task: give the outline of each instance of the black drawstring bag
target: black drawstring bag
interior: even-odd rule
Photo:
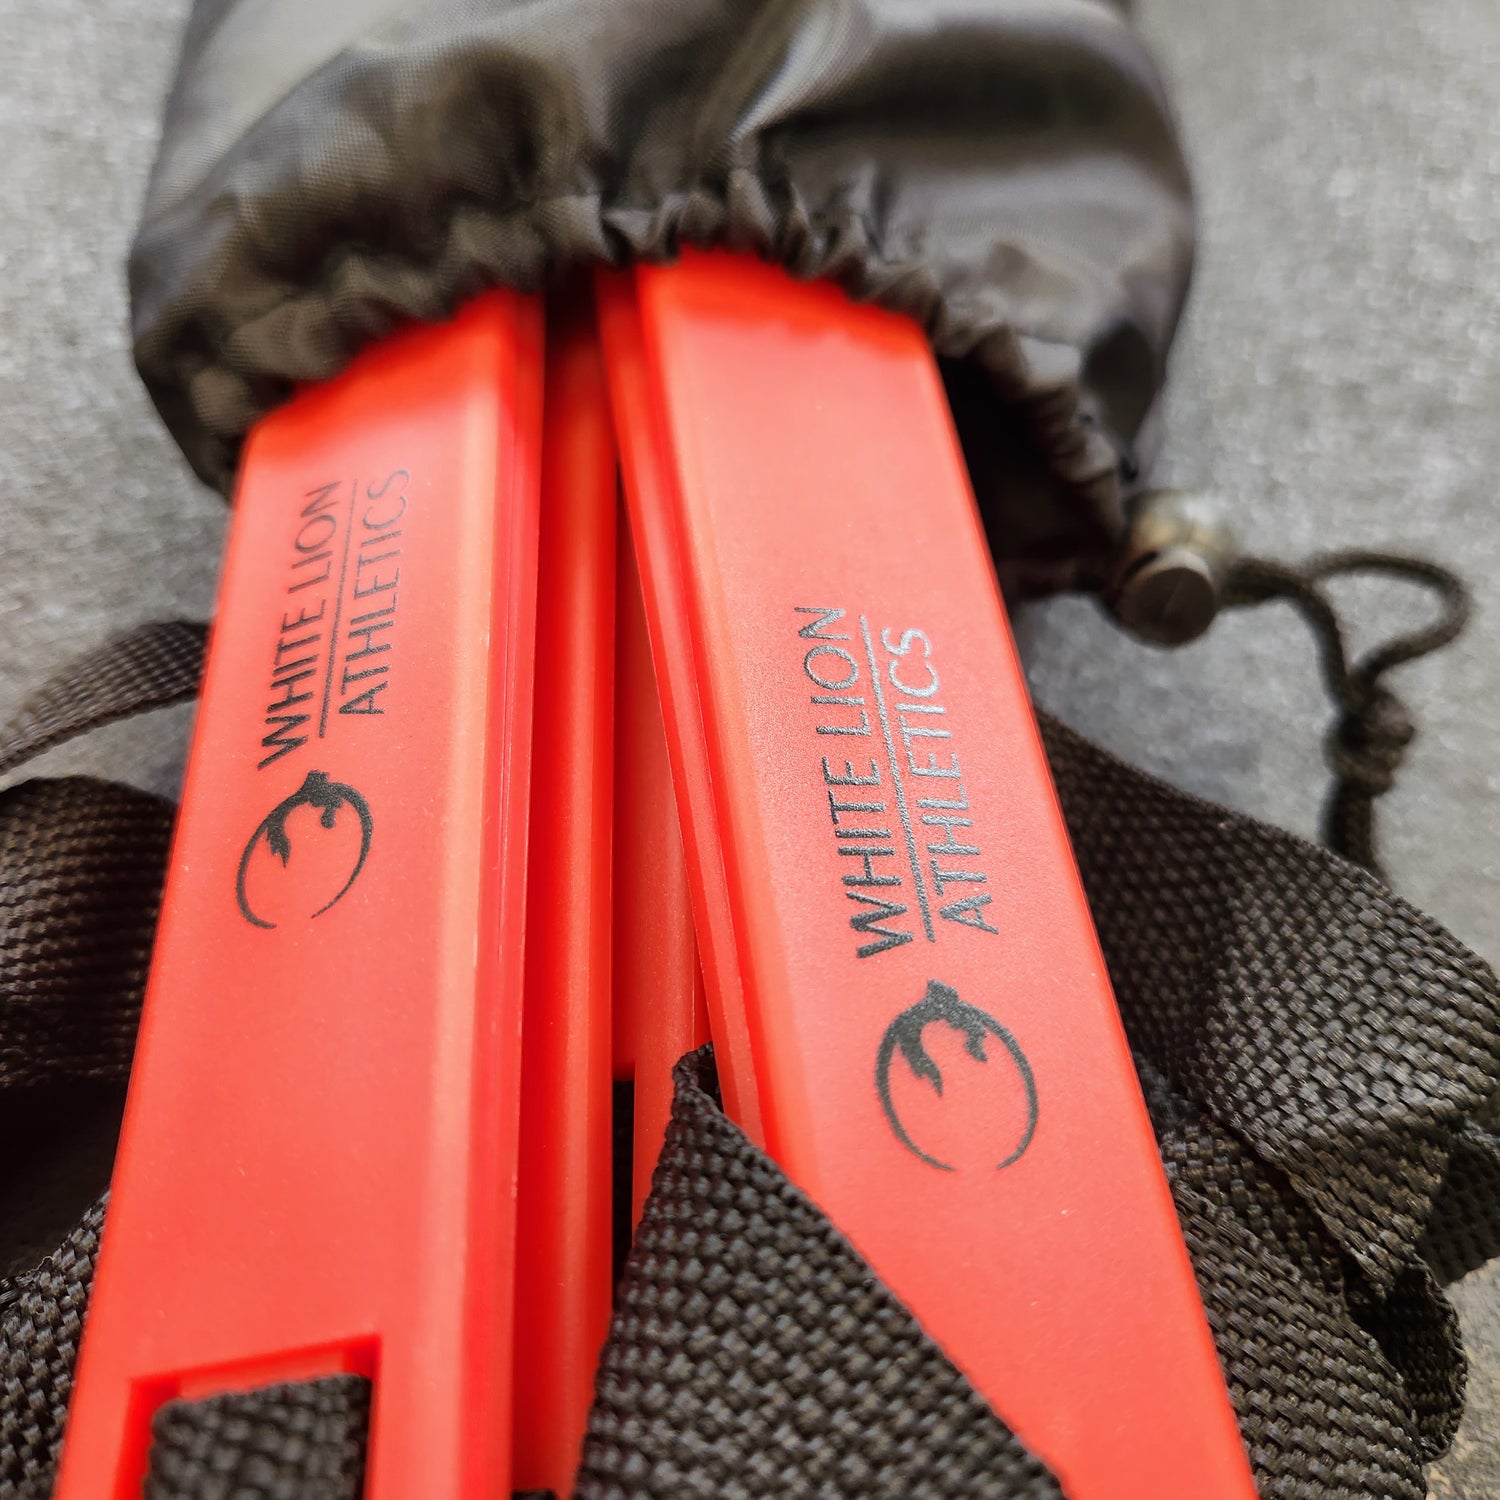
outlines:
[[[668,259],[687,243],[750,249],[804,277],[826,277],[921,321],[948,367],[955,408],[999,556],[1014,577],[1038,585],[1105,577],[1124,523],[1122,497],[1150,459],[1156,400],[1190,272],[1194,220],[1187,174],[1160,78],[1118,5],[1101,0],[927,0],[921,6],[862,0],[326,0],[305,18],[243,0],[195,6],[130,267],[136,361],[158,408],[201,477],[228,491],[244,433],[298,381],[325,379],[404,319],[443,319],[485,285],[536,288],[579,264]]]
[[[299,380],[326,378],[403,319],[443,317],[485,285],[538,286],[581,262],[668,258],[687,242],[745,248],[919,317],[937,347],[1002,576],[1010,586],[1098,588],[1145,634],[1184,634],[1173,603],[1200,587],[1209,606],[1290,597],[1314,623],[1339,711],[1330,831],[1359,860],[1374,862],[1368,812],[1408,735],[1380,675],[1458,628],[1462,595],[1440,569],[1425,575],[1449,603],[1437,626],[1350,666],[1318,586],[1321,575],[1217,558],[1191,527],[1157,547],[1127,533],[1191,258],[1191,196],[1164,91],[1119,7],[1100,0],[934,1],[919,7],[882,0],[337,0],[301,11],[232,0],[195,6],[132,269],[137,361],[158,406],[201,475],[227,490],[245,431]],[[1152,782],[1047,721],[1047,745],[1199,1283],[1263,1495],[1423,1497],[1421,1466],[1449,1441],[1462,1403],[1463,1353],[1439,1284],[1500,1250],[1500,1125],[1485,1108],[1500,1076],[1500,999],[1490,969],[1355,863]],[[622,1273],[578,1487],[582,1496],[1052,1496],[1060,1492],[821,1214],[718,1110],[709,1055],[682,1063],[673,1121],[641,1227]],[[149,956],[171,809],[131,789],[74,779],[26,782],[0,794],[0,1109],[53,1191],[10,1246],[0,1294],[0,1494],[49,1494],[105,1204],[96,1200],[68,1235],[61,1199],[77,1214],[100,1189]],[[341,1376],[164,1408],[151,1454],[150,1497],[359,1495],[370,1388]],[[202,633],[181,625],[139,631],[40,693],[0,743],[0,770],[108,719],[193,695]]]

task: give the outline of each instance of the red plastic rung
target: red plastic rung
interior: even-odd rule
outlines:
[[[678,267],[643,269],[602,281],[606,358],[677,791],[725,1107],[822,1208],[1025,1443],[1054,1469],[1073,1500],[1249,1500],[1255,1492],[1072,856],[935,363],[916,325],[751,261],[693,254]]]
[[[540,308],[531,301],[493,293],[446,326],[400,332],[260,423],[248,443],[63,1460],[61,1500],[138,1500],[147,1459],[151,1414],[163,1402],[352,1369],[375,1381],[365,1500],[464,1500],[509,1489],[511,1314],[542,365]]]

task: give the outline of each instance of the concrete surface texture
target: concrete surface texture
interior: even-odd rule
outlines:
[[[1500,952],[1500,520],[1493,492],[1500,469],[1500,304],[1500,6],[1493,0],[1260,0],[1143,0],[1136,8],[1175,89],[1200,187],[1202,238],[1198,278],[1174,365],[1160,480],[1221,495],[1247,548],[1286,560],[1349,544],[1413,549],[1459,565],[1475,588],[1479,613],[1461,645],[1394,677],[1423,731],[1379,816],[1394,884],[1493,960]],[[222,504],[196,484],[153,414],[129,364],[123,262],[154,147],[157,117],[186,9],[185,0],[0,0],[0,419],[0,718],[46,673],[113,631],[145,619],[209,614],[223,527]],[[1326,783],[1320,748],[1329,717],[1306,628],[1282,605],[1225,618],[1202,643],[1170,654],[1131,643],[1085,601],[1065,599],[1027,610],[1018,624],[1037,700],[1121,755],[1186,787],[1311,836]],[[1479,1272],[1455,1290],[1473,1354],[1469,1413],[1453,1454],[1433,1472],[1433,1496],[1476,1500],[1500,1494],[1500,1275]],[[179,773],[186,714],[110,730],[48,758],[45,770],[83,769],[171,790]],[[1341,595],[1362,645],[1406,624],[1425,603],[1406,589],[1357,585]]]

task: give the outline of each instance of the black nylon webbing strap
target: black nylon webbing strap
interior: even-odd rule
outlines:
[[[1450,1283],[1483,1265],[1500,1252],[1500,1094],[1495,1095],[1477,1116],[1467,1123],[1450,1160],[1444,1188],[1437,1199],[1423,1241],[1423,1253],[1442,1282]]]
[[[171,1402],[156,1415],[142,1500],[359,1500],[363,1487],[371,1392],[370,1381],[358,1375],[337,1375],[186,1402]]]
[[[57,1078],[122,1078],[129,1069],[175,810],[168,801],[130,788],[83,777],[26,782],[0,792],[0,1087],[19,1082],[33,1085]],[[122,718],[191,699],[201,676],[207,626],[181,621],[145,625],[78,659],[33,694],[0,733],[0,775],[74,736]]]
[[[28,759],[89,730],[126,717],[189,700],[195,695],[201,672],[207,628],[202,623],[176,621],[147,624],[74,661],[27,700],[0,735],[0,776]]]
[[[148,967],[174,813],[171,803],[130,787],[81,778],[30,781],[0,793],[0,1086],[35,1085],[58,1078],[122,1078],[128,1073]]]
[[[86,778],[29,781],[0,792],[0,1086],[14,1115],[26,1110],[30,1129],[24,1148],[51,1166],[53,1146],[69,1161],[71,1115],[88,1123],[128,1075],[149,962],[175,810],[166,800],[129,787]],[[0,1281],[0,1496],[44,1500],[51,1492],[104,1215],[104,1198],[91,1202],[61,1245],[32,1269]],[[192,697],[201,671],[204,626],[173,624],[143,628],[92,653],[35,694],[0,735],[0,772],[102,723]]]
[[[1489,966],[1360,866],[1278,830],[1181,793],[1117,761],[1052,720],[1042,720],[1049,757],[1123,1018],[1135,1049],[1292,1182],[1379,1291],[1388,1290],[1414,1258],[1460,1129],[1493,1092],[1500,1069],[1500,989]]]
[[[709,1048],[679,1063],[671,1122],[617,1299],[616,1313],[600,1367],[577,1495],[583,1500],[654,1496],[686,1500],[817,1500],[835,1495],[894,1500],[1051,1500],[1063,1492],[946,1359],[821,1212],[719,1111]]]
[[[92,1204],[64,1243],[32,1271],[0,1283],[0,1495],[20,1500],[45,1500],[51,1491],[103,1221],[104,1200]]]
[[[1359,1325],[1350,1305],[1344,1256],[1315,1214],[1281,1174],[1261,1163],[1245,1145],[1171,1090],[1148,1063],[1141,1072],[1175,1203],[1263,1500],[1321,1500],[1325,1497],[1380,1497],[1384,1500],[1425,1500],[1424,1453],[1414,1401],[1375,1338]],[[1445,1308],[1432,1323],[1439,1334],[1445,1425],[1451,1425],[1461,1404],[1463,1366],[1450,1316]]]

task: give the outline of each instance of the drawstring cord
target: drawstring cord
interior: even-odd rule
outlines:
[[[1341,715],[1327,740],[1327,757],[1336,781],[1324,811],[1323,838],[1333,850],[1380,874],[1375,840],[1373,803],[1389,789],[1416,730],[1404,703],[1380,680],[1390,669],[1424,656],[1452,642],[1465,627],[1472,607],[1469,591],[1457,574],[1432,562],[1398,554],[1354,550],[1330,553],[1297,567],[1254,558],[1236,558],[1227,569],[1223,605],[1244,608],[1279,599],[1293,604],[1312,628],[1317,642],[1323,679]],[[1434,594],[1442,607],[1438,619],[1426,626],[1397,636],[1350,664],[1340,621],[1322,586],[1333,577],[1355,574],[1377,574],[1421,585]]]

